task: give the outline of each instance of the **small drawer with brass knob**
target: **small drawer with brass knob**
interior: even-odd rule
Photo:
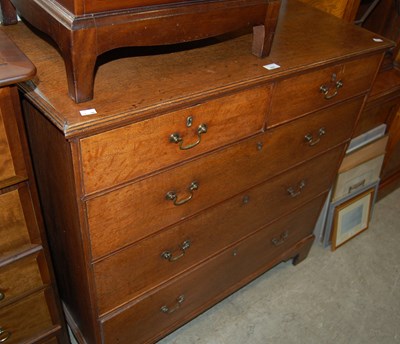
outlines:
[[[0,308],[0,343],[13,344],[30,342],[31,339],[54,327],[53,321],[49,309],[45,293],[48,291],[42,290],[40,291],[29,295],[17,301]]]
[[[0,324],[0,343],[4,343],[8,341],[10,338],[12,333],[6,329],[4,329]]]
[[[45,283],[42,279],[42,275],[40,269],[44,269],[46,265],[41,264],[39,269],[40,261],[44,259],[40,245],[36,248],[40,252],[33,253],[23,258],[17,260],[11,263],[0,266],[0,305],[7,304],[20,297],[20,296],[43,287]],[[44,276],[46,276],[46,272],[42,271]]]

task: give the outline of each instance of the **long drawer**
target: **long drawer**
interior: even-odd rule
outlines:
[[[227,290],[233,291],[242,281],[261,273],[271,267],[271,263],[301,240],[311,234],[323,200],[322,196],[317,207],[314,203],[308,204],[290,215],[283,218],[236,245],[227,249],[219,255],[167,284],[138,301],[125,310],[115,315],[102,319],[103,334],[105,343],[111,343],[130,344],[133,337],[137,343],[143,343],[149,341],[154,336],[179,325],[183,321],[187,320],[206,304],[210,306],[220,299],[221,295],[227,295]]]
[[[267,120],[267,126],[271,127],[287,121],[291,120],[320,108],[333,105],[333,104],[348,98],[364,93],[369,90],[371,83],[375,76],[377,67],[381,58],[378,54],[370,57],[332,66],[316,71],[286,79],[279,82],[274,90],[274,96],[271,105],[271,112]]]
[[[359,98],[353,101],[344,103],[290,123],[209,155],[132,184],[125,187],[87,201],[87,211],[93,258],[98,258],[119,248],[143,238],[165,227],[205,209],[260,183],[277,174],[321,153],[334,146],[345,142],[350,136],[362,99]],[[176,206],[173,202],[183,202],[189,200],[184,204]],[[173,192],[176,196],[175,200],[170,198]],[[136,216],[131,216],[134,210]]]
[[[244,91],[216,99],[187,108],[86,138],[80,141],[85,192],[89,193],[116,185],[126,181],[176,163],[246,137],[261,131],[264,126],[269,99],[270,85]]]
[[[342,146],[295,168],[265,183],[201,213],[190,219],[161,232],[155,236],[151,236],[129,247],[94,264],[94,270],[99,311],[101,315],[165,281],[248,235],[277,218],[328,190],[332,182],[333,174],[325,174],[317,173],[321,165],[331,172],[337,168],[342,151]],[[315,204],[316,209],[321,202],[317,198]]]
[[[22,343],[26,343],[33,338],[47,333],[47,331],[53,327],[53,323],[46,298],[45,291],[41,291],[24,298],[20,301],[9,305],[0,309],[0,329],[1,327],[0,341],[13,344]]]

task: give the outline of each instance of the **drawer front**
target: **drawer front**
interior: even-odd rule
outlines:
[[[0,163],[0,179],[1,181],[9,179],[15,176],[16,174],[14,167],[12,156],[7,136],[2,112],[0,110],[0,154],[1,158]]]
[[[272,224],[237,245],[226,250],[214,258],[202,264],[194,270],[181,276],[140,300],[124,311],[112,317],[103,319],[104,343],[132,343],[133,338],[138,343],[154,341],[150,334],[160,335],[180,325],[194,316],[199,311],[210,306],[244,283],[255,277],[269,268],[274,264],[273,260],[291,248],[300,240],[311,234],[323,200],[322,196],[318,207],[313,204],[308,204],[304,207]]]
[[[367,103],[361,114],[354,133],[354,137],[364,134],[369,131],[372,130],[382,124],[386,124],[387,120],[390,119],[390,115],[395,113],[398,108],[398,98],[396,98],[384,103],[380,102],[378,104],[371,107]]]
[[[98,300],[99,312],[102,314],[122,304],[192,266],[248,235],[277,218],[324,192],[329,191],[342,151],[340,147],[295,168],[212,208],[190,219],[148,238],[94,264],[94,269]],[[322,166],[332,173],[319,173]],[[315,199],[316,207],[321,203],[319,199]]]
[[[0,234],[2,238],[0,242],[0,255],[4,256],[16,252],[25,248],[32,243],[29,234],[28,225],[37,225],[30,220],[33,210],[29,191],[27,186],[25,183],[24,185],[15,190],[0,194]]]
[[[251,22],[252,17],[244,16],[236,17],[246,9],[246,2],[237,2],[234,7],[237,10],[233,13],[237,16],[227,15],[228,11],[232,5],[218,4],[218,1],[203,5],[201,0],[195,2],[191,2],[187,5],[194,5],[203,6],[199,9],[185,8],[179,10],[185,15],[192,14],[191,19],[178,21],[176,25],[178,27],[175,33],[185,32],[185,25],[191,27],[192,21],[198,19],[200,24],[205,22],[197,18],[213,20],[218,19],[218,25],[214,24],[213,28],[207,25],[207,30],[213,30],[220,34],[228,31],[221,32],[218,26],[222,26],[226,21],[230,22],[235,20],[237,22],[244,17]],[[166,5],[164,4],[175,3],[188,2],[183,0],[120,0],[116,1],[108,0],[81,0],[84,4],[84,9],[86,14],[109,11],[119,10],[145,6]],[[256,8],[255,13],[257,19],[263,13],[264,7],[254,6],[263,4],[260,0],[258,4],[253,1],[249,4]],[[200,25],[198,35],[189,36],[192,40],[207,37],[204,33],[206,29]],[[171,11],[167,11],[162,15],[155,16],[155,23],[160,24],[164,18],[167,18]],[[58,0],[58,1],[70,3],[73,0]],[[160,27],[160,36],[164,33]],[[237,30],[237,25],[230,30]],[[210,12],[218,10],[217,14]],[[257,21],[261,22],[262,18]],[[225,13],[225,17],[221,16]],[[242,24],[242,27],[246,25]]]
[[[269,87],[260,87],[221,98],[124,127],[86,138],[81,140],[81,151],[85,190],[89,193],[116,185],[211,150],[261,131],[264,125],[269,98]]]
[[[326,107],[343,100],[368,91],[374,78],[381,59],[381,55],[375,55],[370,57],[342,64],[337,65],[313,72],[283,80],[277,83],[271,106],[271,112],[267,119],[267,126],[270,127],[286,122],[322,107]],[[326,94],[322,91],[326,88]]]
[[[53,337],[43,342],[43,344],[60,344],[61,342],[60,343],[56,337]]]
[[[31,339],[43,334],[53,327],[52,321],[44,292],[42,292],[31,295],[25,298],[20,301],[7,306],[0,309],[0,327],[2,330],[0,337],[5,343],[25,343],[30,342]],[[5,338],[9,338],[6,341]]]
[[[149,235],[161,229],[252,187],[283,171],[325,151],[331,147],[349,139],[362,99],[338,105],[272,130],[241,143],[199,159],[104,195],[87,201],[87,210],[93,258],[98,258],[112,251]],[[167,198],[168,192],[176,192],[178,203],[193,197],[183,205],[177,206]],[[189,190],[193,182],[198,182],[198,189]],[[307,135],[314,135],[311,142],[304,140]],[[322,127],[325,134],[318,137]]]
[[[0,187],[4,187],[10,184],[9,180],[13,183],[26,179],[26,174],[21,145],[19,141],[19,135],[16,121],[15,120],[14,109],[10,99],[11,97],[10,88],[5,87],[0,89]]]
[[[88,13],[108,11],[132,8],[142,6],[152,6],[160,4],[183,2],[183,0],[121,0],[117,1],[103,0],[82,0],[85,4],[85,12]]]
[[[6,303],[12,302],[14,299],[43,286],[43,282],[39,268],[39,262],[42,261],[43,267],[45,267],[43,259],[44,259],[42,251],[40,252],[38,257],[38,254],[31,255],[22,259],[20,259],[12,263],[1,267],[0,270],[0,306]]]

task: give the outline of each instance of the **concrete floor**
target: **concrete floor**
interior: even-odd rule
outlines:
[[[295,267],[290,262],[279,265],[159,342],[158,344],[357,344],[387,344],[400,343],[400,188],[376,204],[372,221],[368,230],[356,237],[334,252],[315,244],[306,260]]]
[[[296,267],[290,263],[282,263],[256,280],[159,342],[158,344],[294,344],[385,344],[400,343],[400,189],[391,194],[376,204],[372,221],[368,230],[364,232],[333,252],[314,245],[307,259]]]

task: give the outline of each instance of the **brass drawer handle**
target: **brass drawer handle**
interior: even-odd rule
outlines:
[[[182,251],[180,255],[175,256],[174,257],[172,252],[168,250],[163,252],[161,255],[161,257],[168,261],[173,262],[178,260],[184,256],[185,256],[186,251],[190,246],[191,243],[188,239],[181,244],[179,249]]]
[[[2,292],[0,292],[0,301],[1,301],[5,298],[5,294]]]
[[[184,301],[185,299],[184,295],[180,295],[176,300],[177,302],[175,306],[171,307],[171,308],[166,305],[162,306],[160,309],[163,313],[168,314],[170,314],[174,312],[179,309],[181,305]]]
[[[199,186],[198,182],[194,181],[193,181],[189,187],[189,189],[190,195],[186,198],[179,201],[176,192],[172,191],[167,192],[166,197],[167,200],[172,201],[175,206],[183,205],[184,204],[191,200],[193,197],[195,189],[196,191],[199,187]]]
[[[274,238],[273,237],[272,242],[275,246],[279,246],[283,244],[287,239],[289,234],[289,233],[287,230],[281,234],[278,238]]]
[[[305,180],[302,180],[299,184],[297,188],[291,187],[288,188],[287,191],[292,198],[299,196],[302,192],[306,184]]]
[[[334,73],[333,73],[331,78],[331,82],[329,86],[325,85],[321,85],[320,88],[320,92],[324,94],[324,98],[328,100],[334,98],[338,93],[339,89],[343,87],[343,82],[340,80],[335,80],[337,79],[337,75]],[[332,87],[333,85],[333,92],[330,92]]]
[[[200,144],[201,140],[201,135],[207,133],[208,128],[206,124],[200,124],[197,129],[198,140],[195,142],[186,146],[183,146],[183,139],[180,135],[179,133],[174,133],[170,135],[170,142],[173,143],[179,144],[179,148],[182,150],[187,150],[192,148]]]
[[[1,326],[0,328],[0,343],[6,342],[10,337],[11,336],[11,332],[4,330]]]
[[[312,133],[310,133],[304,136],[305,141],[307,142],[309,146],[313,146],[319,143],[321,139],[321,137],[325,135],[326,133],[326,132],[325,128],[321,127],[318,131],[318,136],[315,140]]]

